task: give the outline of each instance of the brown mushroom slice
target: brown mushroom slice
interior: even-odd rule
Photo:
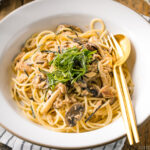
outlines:
[[[92,43],[87,42],[89,43],[85,44],[85,46],[88,50],[93,51],[98,50],[98,46],[96,44]]]
[[[75,126],[78,120],[79,122],[83,116],[85,109],[84,105],[81,103],[76,103],[72,105],[66,114],[65,117],[66,124],[71,127]]]
[[[102,94],[104,98],[112,98],[116,97],[116,90],[112,87],[106,86],[104,87],[99,91],[102,93]]]
[[[89,84],[87,88],[87,89],[90,94],[90,96],[99,97],[100,95],[100,87],[98,85],[94,84]]]

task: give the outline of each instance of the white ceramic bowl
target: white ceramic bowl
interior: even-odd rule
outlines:
[[[64,0],[37,0],[22,7],[13,12],[2,20],[0,23],[0,124],[8,130],[17,136],[34,143],[50,147],[68,148],[81,148],[99,145],[112,141],[124,135],[125,131],[122,119],[121,118],[103,128],[94,131],[76,134],[68,133],[59,133],[51,131],[39,125],[35,124],[24,117],[21,112],[17,107],[10,94],[10,81],[11,75],[10,73],[12,60],[19,51],[21,46],[30,35],[38,31],[49,29],[53,30],[59,23],[65,23],[77,25],[83,28],[89,24],[90,20],[96,17],[103,19],[109,31],[113,33],[122,33],[128,36],[132,43],[132,49],[131,56],[128,62],[129,66],[132,71],[132,77],[135,84],[135,88],[133,98],[133,102],[136,114],[138,124],[141,124],[150,114],[150,102],[149,98],[150,88],[150,42],[149,44],[150,36],[150,25],[138,14],[116,2],[108,0]]]

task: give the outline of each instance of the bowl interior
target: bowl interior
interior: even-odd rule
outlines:
[[[69,14],[71,15],[65,14],[61,14],[63,15],[58,15],[42,19],[43,20],[38,20],[37,22],[33,22],[29,25],[19,31],[18,32],[15,37],[10,37],[10,41],[3,52],[1,56],[0,63],[3,71],[1,73],[0,78],[2,79],[0,85],[1,91],[7,102],[13,109],[13,110],[17,112],[18,116],[22,114],[20,110],[17,108],[16,104],[12,98],[11,95],[10,91],[11,87],[12,69],[11,67],[14,57],[19,53],[25,42],[32,34],[40,32],[44,30],[50,30],[55,31],[57,25],[62,24],[69,24],[76,25],[80,27],[85,31],[89,29],[90,20],[91,21],[96,16],[83,15]],[[126,30],[122,27],[117,26],[117,25],[110,21],[106,19],[104,21],[106,25],[106,27],[110,32],[115,34],[120,33],[126,33]],[[135,55],[135,51],[132,45],[132,52],[128,61],[130,71],[132,71],[133,78],[133,80],[135,75],[134,73]],[[99,23],[98,25],[97,23],[96,28],[100,28],[100,27]]]

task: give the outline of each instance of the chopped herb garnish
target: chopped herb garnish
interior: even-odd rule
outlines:
[[[60,54],[59,53],[57,54],[56,55],[53,61],[49,62],[49,65],[53,65],[54,69],[55,70],[51,73],[48,73],[47,75],[49,83],[49,86],[52,88],[54,88],[56,84],[61,82],[62,83],[66,83],[67,81],[71,81],[71,83],[72,83],[76,81],[82,77],[87,71],[87,68],[89,64],[92,60],[92,55],[97,52],[95,51],[90,51],[84,48],[85,49],[79,50],[78,48],[74,47],[73,48],[69,48],[65,50]]]

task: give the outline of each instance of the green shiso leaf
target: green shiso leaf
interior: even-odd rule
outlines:
[[[57,83],[64,83],[68,81],[72,81],[70,82],[72,83],[76,81],[82,77],[87,71],[88,66],[89,64],[92,60],[92,55],[97,52],[95,51],[89,51],[89,50],[85,48],[81,50],[80,51],[77,47],[69,48],[65,50],[63,50],[63,53],[57,53],[53,61],[50,62],[49,65],[53,65],[54,69],[55,70],[51,73],[47,73],[48,83],[49,81],[49,86],[52,88],[54,88]]]

